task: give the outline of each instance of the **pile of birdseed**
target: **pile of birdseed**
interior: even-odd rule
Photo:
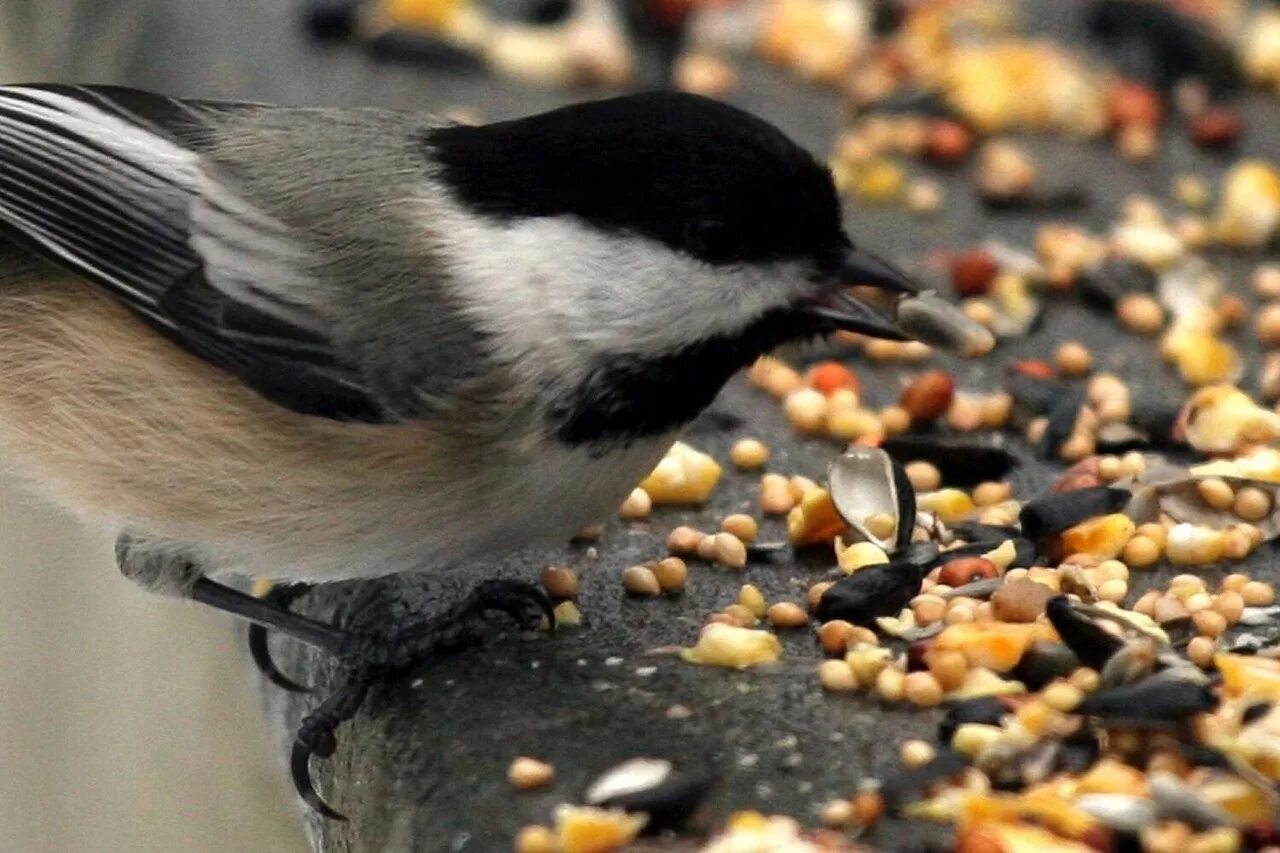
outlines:
[[[946,711],[935,743],[906,741],[899,774],[860,780],[821,810],[822,828],[748,811],[733,815],[700,850],[713,851],[896,849],[875,830],[884,813],[952,825],[959,851],[1081,850],[1216,851],[1280,849],[1280,715],[1279,611],[1271,583],[1237,572],[1208,584],[1198,571],[1244,560],[1280,535],[1280,417],[1271,406],[1280,394],[1280,353],[1269,353],[1253,372],[1234,339],[1248,330],[1264,348],[1280,345],[1280,270],[1266,255],[1280,223],[1280,174],[1273,163],[1249,159],[1227,169],[1217,187],[1194,173],[1177,177],[1167,199],[1131,198],[1105,233],[1058,221],[1040,227],[1029,247],[990,242],[947,257],[940,270],[968,314],[1006,343],[1026,337],[1055,299],[1079,299],[1122,334],[1147,336],[1187,389],[1182,400],[1139,400],[1119,374],[1095,371],[1098,355],[1076,341],[1056,342],[1038,358],[1005,359],[1003,388],[966,394],[948,370],[920,369],[905,384],[894,406],[864,404],[857,362],[925,364],[933,355],[927,346],[844,337],[841,357],[800,368],[778,358],[763,358],[748,374],[763,399],[775,398],[798,435],[834,442],[827,483],[771,469],[760,478],[758,516],[786,518],[787,542],[758,542],[760,524],[753,515],[728,515],[719,531],[673,528],[667,553],[621,573],[626,594],[658,599],[696,584],[701,562],[731,571],[751,560],[825,548],[843,577],[815,584],[804,601],[770,600],[753,584],[707,617],[700,634],[674,653],[691,664],[739,668],[776,665],[784,652],[776,634],[807,630],[828,658],[816,667],[812,689]],[[901,198],[925,214],[943,199],[911,186],[885,156],[920,155],[935,163],[963,161],[984,134],[1033,127],[1112,137],[1126,158],[1155,157],[1167,103],[1173,103],[1195,144],[1206,150],[1228,149],[1240,131],[1239,117],[1192,85],[1164,94],[1140,81],[1086,73],[1051,46],[1017,45],[966,58],[978,89],[999,87],[1002,64],[1064,62],[1088,81],[1096,108],[1079,128],[1069,116],[973,115],[922,118],[896,108],[888,115],[869,106],[841,137],[835,167],[844,188],[865,202]],[[525,853],[622,849],[645,828],[628,809],[587,804],[558,812],[556,827],[527,827],[516,842]],[[976,189],[985,202],[1070,211],[1075,188],[1044,188],[1027,153],[1005,140],[989,140],[979,155]],[[623,505],[622,518],[645,519],[655,504],[701,502],[720,479],[719,464],[686,446],[671,456]],[[1063,472],[1043,494],[1017,494],[1008,476],[1019,461],[1000,437],[1013,429]],[[743,471],[768,468],[769,447],[744,438],[726,460]],[[1247,282],[1226,280],[1215,255],[1224,249],[1248,253],[1257,263]],[[907,55],[929,21],[922,15],[896,45]],[[978,110],[993,101],[960,89],[945,94]],[[1155,585],[1143,574],[1169,565],[1184,570]],[[1244,287],[1263,305],[1250,317]],[[1253,394],[1238,384],[1256,371]]]

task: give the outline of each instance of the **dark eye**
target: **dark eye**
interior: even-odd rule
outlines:
[[[730,260],[737,254],[738,248],[735,237],[730,228],[723,222],[715,219],[700,218],[689,222],[685,232],[685,244],[689,252],[698,258],[714,263]]]

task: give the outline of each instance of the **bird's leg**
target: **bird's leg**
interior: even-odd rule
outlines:
[[[504,613],[523,627],[535,628],[545,616],[554,629],[554,614],[550,600],[538,587],[517,581],[493,580],[480,584],[458,605],[445,613],[394,628],[383,636],[356,634],[290,611],[280,597],[256,598],[204,577],[197,564],[172,544],[124,533],[117,540],[116,551],[121,570],[127,576],[155,590],[184,596],[331,653],[353,667],[347,681],[300,723],[290,762],[296,787],[305,801],[330,818],[343,818],[319,798],[310,779],[309,762],[311,756],[329,757],[336,748],[335,729],[355,715],[373,683],[388,679],[416,665],[427,664],[481,643],[489,613]]]

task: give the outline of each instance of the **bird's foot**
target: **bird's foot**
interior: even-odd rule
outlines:
[[[337,746],[336,728],[356,714],[372,685],[398,676],[407,670],[481,644],[489,614],[502,612],[523,628],[537,628],[544,616],[553,630],[555,622],[551,601],[539,587],[517,581],[493,580],[480,584],[456,607],[443,614],[401,626],[385,636],[348,635],[335,653],[353,666],[345,683],[301,721],[290,758],[293,780],[300,796],[321,814],[338,821],[346,818],[323,801],[316,791],[310,773],[310,757],[330,758]]]

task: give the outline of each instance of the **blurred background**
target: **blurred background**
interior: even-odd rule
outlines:
[[[1274,152],[1274,142],[1242,133],[1237,91],[1280,88],[1280,11],[1233,0],[1182,2],[1013,0],[185,0],[0,0],[0,81],[112,82],[181,95],[319,105],[373,105],[430,110],[465,120],[504,118],[626,87],[675,86],[732,100],[773,120],[832,163],[840,187],[854,199],[850,215],[900,260],[987,236],[992,211],[1036,209],[1052,217],[1081,207],[1080,187],[1060,185],[1105,155],[1141,169],[1167,144],[1167,166],[1141,174],[1150,186],[1165,187],[1194,149]],[[119,577],[109,539],[3,482],[0,501],[0,850],[33,853],[216,851],[291,853],[306,848],[293,800],[263,720],[238,626],[201,608],[148,596]],[[1032,151],[1059,171],[1047,181],[1018,150],[978,147],[986,137],[1024,131],[1062,144]],[[1240,245],[1270,240],[1280,217],[1280,198],[1275,217],[1238,235]],[[1004,219],[1001,231],[1032,241],[1035,218]],[[1073,45],[1063,50],[1025,37],[1045,31]],[[1123,188],[1090,187],[1114,211]],[[1162,110],[1178,112],[1175,131],[1161,135]],[[1112,17],[1082,19],[1100,7]]]

